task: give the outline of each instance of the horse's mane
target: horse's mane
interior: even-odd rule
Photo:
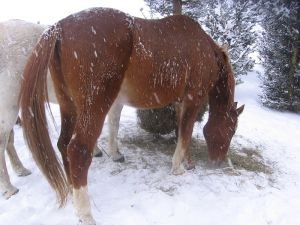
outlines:
[[[209,95],[209,96],[211,107],[213,107],[213,105],[226,105],[227,107],[231,107],[234,101],[234,92],[235,82],[233,73],[233,69],[230,62],[230,58],[226,46],[220,46],[216,44],[215,52],[219,69],[219,78]]]

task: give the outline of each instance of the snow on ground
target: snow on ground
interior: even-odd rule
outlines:
[[[94,158],[89,173],[89,194],[91,199],[93,215],[98,224],[105,225],[208,225],[213,224],[248,225],[295,225],[300,224],[300,181],[300,116],[292,113],[278,112],[262,107],[258,102],[259,82],[255,73],[249,73],[244,83],[236,87],[236,97],[239,103],[246,105],[245,110],[240,118],[237,132],[233,139],[231,146],[231,153],[234,168],[213,169],[206,166],[207,158],[206,148],[202,132],[203,123],[195,125],[191,147],[196,168],[180,176],[170,175],[171,159],[175,147],[173,135],[161,136],[150,135],[138,127],[134,109],[126,107],[123,111],[121,120],[119,140],[121,150],[125,155],[126,163],[113,163],[106,154],[101,158]],[[13,172],[9,164],[9,171],[13,184],[20,188],[20,192],[8,200],[0,199],[0,224],[23,225],[73,225],[77,223],[71,196],[65,208],[59,209],[56,202],[55,195],[35,165],[25,145],[22,137],[21,128],[15,126],[16,136],[15,145],[25,165],[32,171],[32,175],[25,177],[17,177]],[[102,135],[97,145],[105,150],[107,146],[107,123],[105,123]],[[238,167],[239,159],[243,159],[246,163],[252,161],[264,166],[262,170],[243,165]],[[53,144],[55,144],[59,132],[52,127]],[[58,107],[53,105],[54,112],[59,123]]]

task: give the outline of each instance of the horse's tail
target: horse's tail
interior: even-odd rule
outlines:
[[[22,84],[19,99],[19,103],[21,111],[21,115],[23,124],[23,134],[34,159],[40,169],[47,179],[52,188],[55,190],[60,207],[64,205],[67,199],[68,191],[68,183],[63,169],[54,151],[49,135],[46,115],[45,110],[45,103],[49,106],[47,90],[47,71],[49,62],[55,50],[55,46],[60,36],[61,32],[58,25],[56,25],[51,27],[44,32],[41,37],[28,60],[24,71]]]

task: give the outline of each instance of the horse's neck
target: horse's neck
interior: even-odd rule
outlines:
[[[210,115],[219,115],[223,112],[224,113],[229,111],[232,107],[234,103],[234,79],[232,73],[228,73],[226,74],[222,74],[217,82],[210,92],[209,95],[209,111]]]

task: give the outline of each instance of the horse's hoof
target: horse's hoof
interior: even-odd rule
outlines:
[[[96,157],[102,157],[103,155],[102,151],[98,148],[98,147],[97,145],[94,149],[94,151],[93,156]]]
[[[102,151],[98,151],[100,152],[95,152],[94,155],[94,157],[102,157],[103,155]]]
[[[181,175],[185,173],[185,170],[183,166],[181,165],[177,167],[172,167],[171,172],[173,175]]]
[[[193,162],[185,162],[184,164],[184,168],[187,170],[191,170],[195,169],[196,166],[195,165]]]
[[[12,196],[18,193],[19,191],[20,190],[13,186],[8,190],[6,191],[2,194],[5,199],[8,199]]]
[[[117,156],[112,158],[113,162],[117,162],[121,163],[125,162],[125,157],[121,154],[120,154]]]
[[[80,218],[79,221],[79,225],[96,225],[96,223],[94,219],[90,216],[85,216],[87,217]]]
[[[192,160],[188,159],[186,159],[183,161],[183,165],[186,170],[190,170],[195,169],[195,164]]]
[[[31,174],[31,171],[23,167],[23,168],[16,170],[16,174],[19,176],[27,176]]]

